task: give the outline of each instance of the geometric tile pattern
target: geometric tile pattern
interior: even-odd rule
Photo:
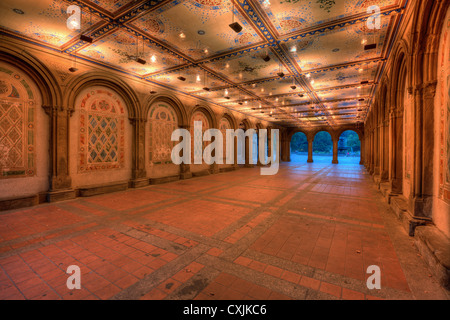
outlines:
[[[34,129],[35,125],[34,110],[35,100],[30,87],[26,81],[22,79],[21,75],[5,68],[0,67],[0,179],[23,176],[33,176],[35,173],[35,152]]]
[[[164,103],[157,103],[152,108],[149,114],[150,119],[149,150],[149,161],[154,164],[168,164],[172,163],[171,158],[171,151],[175,144],[171,139],[172,132],[177,128],[178,121],[174,111],[170,106]]]
[[[122,102],[117,98],[113,92],[107,89],[97,89],[86,93],[81,102],[80,111],[79,154],[79,172],[97,170],[117,169],[124,167],[124,110]]]

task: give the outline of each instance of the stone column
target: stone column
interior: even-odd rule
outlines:
[[[380,125],[378,121],[378,116],[376,116],[375,120],[374,139],[374,175],[379,175],[380,173],[380,144],[379,140],[380,132]],[[378,113],[376,110],[376,114],[378,115]]]
[[[374,160],[375,156],[374,137],[374,128],[372,125],[370,135],[370,168],[369,172],[372,176],[374,172],[375,162]],[[373,123],[373,120],[372,121]]]
[[[433,177],[436,174],[433,169],[434,143],[434,105],[437,82],[430,82],[416,89],[414,93],[415,115],[415,143],[414,180],[412,196],[412,210],[413,216],[423,218],[432,218],[433,186]]]
[[[334,164],[338,164],[338,148],[339,138],[335,137],[334,136],[332,140],[333,142],[333,158],[332,163]]]
[[[182,163],[181,165],[180,163],[180,179],[183,180],[192,178],[192,173],[190,170],[190,164],[186,164]],[[181,129],[185,129],[188,131],[190,131],[190,126],[188,125],[180,125],[179,128]],[[191,142],[188,143],[191,144]],[[193,150],[190,151],[193,152]],[[183,154],[180,155],[183,156]]]
[[[260,133],[258,128],[257,131],[257,166],[263,166],[261,162],[260,161],[260,153],[264,150],[260,150],[259,143]]]
[[[47,201],[50,202],[60,201],[75,198],[76,194],[72,188],[69,170],[69,122],[74,110],[69,108],[44,106],[44,110],[50,118],[50,164],[51,168],[50,173],[50,182],[49,191],[47,194]]]
[[[389,139],[388,141],[389,135],[388,133],[389,127],[386,120],[383,120],[381,127],[380,134],[380,140],[381,144],[380,151],[380,176],[381,182],[385,182],[388,181],[389,177]]]
[[[130,122],[133,127],[132,164],[132,173],[131,186],[135,188],[145,186],[149,184],[149,180],[147,176],[145,164],[145,129],[147,121],[146,119],[130,118]]]
[[[253,143],[252,139],[254,138],[252,137],[246,137],[245,140],[245,166],[243,167],[249,168],[253,168],[254,166],[255,165],[251,164],[251,160],[253,155],[249,152],[251,142],[252,143]]]
[[[365,136],[360,138],[361,147],[360,156],[360,165],[364,165],[365,163]]]
[[[402,194],[403,190],[403,110],[392,110],[391,114],[391,118],[390,133],[392,141],[391,145],[392,163],[390,173],[391,194]]]
[[[313,160],[313,144],[314,138],[308,137],[307,142],[308,140],[308,161],[306,162],[311,163],[315,162]]]

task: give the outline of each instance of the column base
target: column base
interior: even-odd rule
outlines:
[[[334,160],[333,159],[332,164],[339,164],[339,161],[338,160]]]
[[[142,178],[138,179],[134,179],[130,181],[130,187],[133,188],[137,188],[144,187],[149,185],[149,179],[147,178]]]
[[[193,176],[191,172],[186,172],[188,173],[180,173],[180,179],[182,180],[191,179]]]
[[[51,203],[53,202],[57,202],[76,198],[76,191],[72,189],[67,189],[63,190],[49,191],[46,195],[47,201]]]

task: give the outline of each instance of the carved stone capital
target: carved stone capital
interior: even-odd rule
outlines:
[[[433,81],[431,82],[430,82],[423,84],[423,97],[426,99],[434,99],[435,97],[437,85],[437,81]]]

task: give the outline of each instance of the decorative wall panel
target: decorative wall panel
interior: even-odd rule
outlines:
[[[441,44],[441,54],[439,58],[439,69],[438,94],[440,94],[439,101],[440,99],[440,142],[439,140],[440,148],[439,156],[440,168],[440,174],[439,178],[440,186],[440,196],[445,200],[450,202],[450,42],[450,19],[447,19],[444,24],[443,36]]]
[[[86,94],[81,101],[80,110],[80,124],[79,141],[78,172],[115,169],[119,169],[124,167],[125,147],[125,116],[124,107],[122,101],[117,97],[115,93],[107,89],[99,89],[90,91]]]
[[[178,120],[172,107],[164,103],[156,103],[151,109],[149,115],[150,128],[149,145],[149,161],[153,164],[171,164],[171,152],[176,143],[171,141],[171,136],[174,130],[176,130],[178,126]]]
[[[197,156],[203,159],[203,152],[205,145],[203,141],[203,136],[204,132],[210,128],[210,124],[208,120],[208,119],[204,113],[200,111],[196,111],[193,115],[192,118],[190,131],[192,143],[191,141],[191,158],[193,164],[194,162],[194,156]],[[202,129],[201,136],[199,133],[196,137],[194,134],[194,125],[195,121],[201,121],[202,123]]]
[[[0,179],[30,176],[36,175],[35,132],[35,112],[36,104],[35,95],[30,86],[21,74],[12,71],[4,67],[0,67]]]

